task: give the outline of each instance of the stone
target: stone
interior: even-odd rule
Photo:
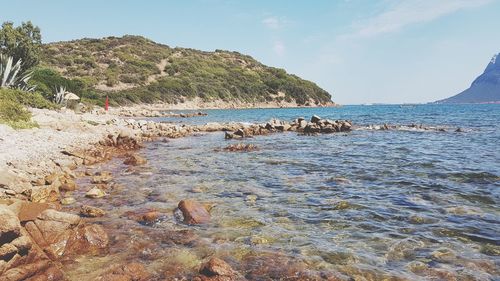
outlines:
[[[90,225],[79,225],[70,235],[67,241],[65,249],[65,255],[92,254],[98,254],[103,252],[107,250],[109,245],[109,238],[107,234],[101,226],[96,224],[92,224]]]
[[[31,191],[31,195],[30,198],[32,202],[38,202],[42,203],[49,202],[54,202],[58,200],[60,195],[59,188],[60,184],[59,180],[57,180],[53,183],[54,184],[37,187],[33,187]]]
[[[244,130],[240,128],[241,129],[236,130],[234,133],[235,136],[244,137],[245,135],[245,134]]]
[[[312,116],[310,121],[313,123],[318,123],[321,119],[319,116],[315,115]]]
[[[48,209],[44,211],[38,216],[38,219],[46,221],[54,221],[59,222],[66,223],[73,226],[77,225],[80,223],[81,219],[78,215],[62,212],[51,209]]]
[[[59,188],[60,191],[72,191],[76,190],[76,184],[74,180],[69,178],[65,178],[60,180],[61,181],[61,185]]]
[[[127,156],[126,154],[126,159],[124,160],[124,164],[133,166],[142,165],[147,163],[147,160],[144,158],[140,156],[133,154],[128,154]]]
[[[6,243],[10,243],[12,241],[16,238],[20,236],[21,229],[20,226],[20,222],[16,214],[3,205],[0,205],[0,246]]]
[[[209,277],[214,276],[234,276],[235,272],[230,265],[229,265],[224,261],[221,259],[214,257],[212,257],[207,263],[203,264],[199,272],[204,275]]]
[[[22,202],[20,207],[19,210],[18,217],[21,222],[32,221],[33,221],[44,211],[51,208],[49,204],[45,203],[27,202]]]
[[[112,173],[106,172],[101,172],[93,177],[91,181],[94,184],[106,184],[110,182],[113,178],[111,174]]]
[[[117,266],[109,270],[109,272],[97,278],[96,280],[109,281],[109,280],[116,281],[122,280],[131,281],[143,281],[150,280],[150,275],[142,264],[134,262],[124,265]]]
[[[105,215],[106,213],[105,211],[99,208],[91,206],[85,205],[83,205],[80,210],[80,214],[83,216],[88,217],[101,217]]]
[[[61,204],[64,205],[70,205],[76,203],[76,199],[72,197],[66,197],[61,199]]]
[[[103,190],[102,190],[97,187],[94,187],[88,191],[85,195],[87,197],[95,199],[101,198],[107,195],[106,194]]]
[[[210,215],[208,211],[204,205],[196,201],[187,199],[188,200],[183,200],[179,202],[178,207],[181,211],[183,215],[184,219],[184,223],[189,224],[201,224],[208,223],[211,219]]]

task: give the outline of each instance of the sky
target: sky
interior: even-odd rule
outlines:
[[[96,38],[129,34],[143,36],[172,47],[186,47],[210,51],[217,49],[233,50],[252,56],[266,65],[283,68],[287,71],[314,82],[331,94],[333,101],[343,104],[378,103],[417,103],[434,101],[454,95],[468,88],[473,79],[482,73],[492,56],[500,51],[500,0],[265,0],[241,1],[231,0],[186,0],[178,1],[142,0],[71,0],[33,0],[13,1],[0,0],[0,21],[13,21],[16,25],[23,21],[30,20],[42,29],[43,42],[65,41],[82,38]]]

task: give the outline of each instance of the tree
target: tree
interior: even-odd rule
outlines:
[[[38,64],[41,47],[41,36],[40,29],[29,21],[27,22],[23,22],[20,26],[14,27],[13,22],[4,22],[0,30],[0,52],[4,55],[12,57],[14,61],[22,60],[22,70],[24,71],[29,69]]]

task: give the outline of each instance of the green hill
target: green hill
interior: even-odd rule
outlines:
[[[304,80],[281,69],[265,66],[251,57],[240,53],[219,50],[208,52],[184,48],[172,48],[139,36],[126,36],[98,39],[85,39],[47,44],[43,46],[41,68],[35,72],[35,81],[53,80],[54,84],[60,83],[88,99],[97,99],[105,94],[110,96],[115,103],[161,102],[175,103],[196,99],[206,101],[240,102],[250,104],[275,102],[314,106],[331,104],[331,95],[312,82]],[[55,86],[40,85],[42,89]],[[61,75],[66,79],[62,80]]]

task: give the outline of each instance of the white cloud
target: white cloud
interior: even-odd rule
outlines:
[[[379,14],[367,19],[358,22],[354,24],[354,33],[343,37],[362,37],[360,38],[373,37],[387,33],[396,32],[408,26],[420,23],[430,22],[444,16],[455,12],[459,10],[481,6],[492,2],[492,0],[402,0],[398,1],[391,1],[392,5]]]
[[[283,56],[285,54],[286,48],[283,42],[279,40],[278,40],[274,42],[273,47],[274,52],[279,56]]]
[[[267,28],[274,29],[280,29],[284,27],[286,25],[287,21],[285,18],[279,18],[274,16],[270,16],[262,20],[262,24],[264,24]]]

